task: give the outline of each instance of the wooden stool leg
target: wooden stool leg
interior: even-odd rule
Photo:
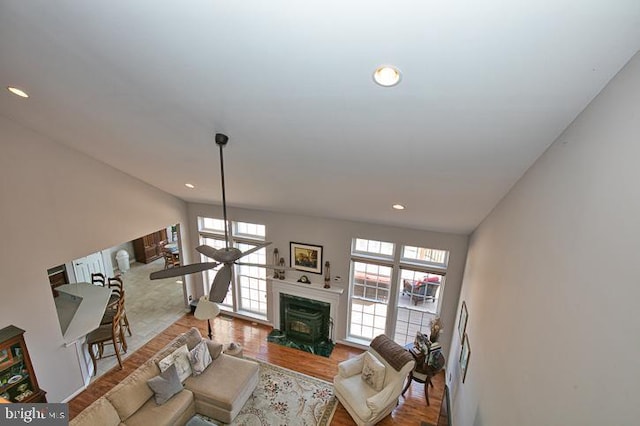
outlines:
[[[132,333],[131,331],[129,322],[125,311],[123,314],[123,322],[130,337],[131,335],[132,337]]]
[[[94,353],[92,344],[89,344],[88,348],[92,361],[94,370],[93,373],[94,377],[97,373],[97,365],[96,356]]]
[[[124,353],[126,353],[128,348],[126,341],[125,334],[122,328],[120,330],[120,337],[119,335],[120,343],[119,341],[120,347]]]
[[[122,360],[121,362],[120,352],[118,347],[116,343],[114,341],[114,348],[115,354],[117,358],[118,363],[120,367],[120,369],[123,369]]]

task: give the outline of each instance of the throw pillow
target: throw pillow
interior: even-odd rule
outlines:
[[[212,358],[205,340],[201,340],[201,342],[194,347],[189,353],[189,360],[194,376],[200,375],[212,362]]]
[[[188,356],[189,352],[186,344],[185,344],[166,357],[159,361],[158,366],[162,372],[168,369],[170,365],[175,364],[176,369],[181,382],[184,382],[188,377],[192,375],[191,365],[189,361]]]
[[[159,376],[155,376],[147,381],[148,386],[153,390],[156,404],[161,405],[168,401],[172,396],[182,391],[183,387],[178,376],[175,364],[171,364],[165,371],[161,372]]]
[[[369,352],[365,352],[363,363],[363,367],[361,375],[362,380],[363,380],[374,389],[378,391],[382,390],[385,376],[385,365]]]
[[[223,348],[223,344],[215,342],[210,340],[206,340],[206,344],[209,350],[212,359],[217,359],[218,357],[222,352]]]

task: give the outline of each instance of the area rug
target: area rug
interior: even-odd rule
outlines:
[[[313,426],[324,426],[329,425],[337,406],[337,402],[332,384],[322,380],[270,364],[255,360],[260,364],[260,376],[258,385],[249,399],[231,425],[238,426],[268,426],[281,425],[294,426],[298,425]],[[204,416],[196,415],[203,419],[212,421]]]
[[[316,344],[306,344],[289,340],[282,330],[274,329],[269,334],[267,337],[267,342],[276,343],[280,345],[297,349],[307,352],[326,357],[330,357],[332,351],[335,345],[330,341],[320,342]]]

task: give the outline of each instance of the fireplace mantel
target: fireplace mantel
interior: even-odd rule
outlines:
[[[307,284],[292,281],[272,279],[267,279],[271,286],[273,309],[273,321],[275,329],[280,329],[280,294],[282,293],[328,303],[330,304],[330,317],[337,323],[340,310],[340,298],[344,291],[342,288],[324,288],[322,284],[315,283]]]

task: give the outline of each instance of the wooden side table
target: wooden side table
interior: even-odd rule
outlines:
[[[410,343],[405,345],[405,349],[409,351],[414,358],[416,365],[413,370],[409,373],[407,383],[402,392],[403,397],[413,380],[419,383],[423,383],[426,401],[428,406],[430,405],[428,391],[429,386],[433,387],[434,386],[431,380],[445,365],[445,359],[440,348],[435,350],[435,351],[424,354],[414,348],[414,343]]]

